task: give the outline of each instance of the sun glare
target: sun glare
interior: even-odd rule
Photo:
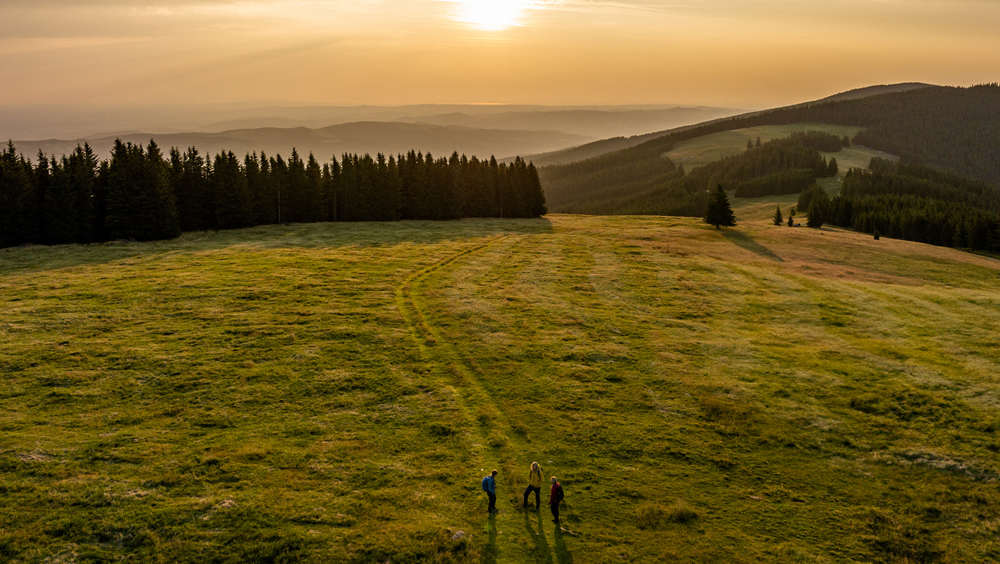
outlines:
[[[458,0],[458,20],[480,29],[491,31],[497,31],[517,25],[526,10],[535,3],[528,0]]]

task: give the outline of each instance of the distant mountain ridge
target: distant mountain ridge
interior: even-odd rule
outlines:
[[[240,156],[249,153],[263,151],[270,155],[279,154],[288,155],[294,147],[302,155],[312,153],[323,160],[346,153],[397,154],[414,149],[439,156],[449,156],[453,151],[488,158],[492,155],[503,157],[565,147],[589,141],[588,137],[556,131],[503,130],[395,122],[371,122],[367,121],[342,124],[316,129],[302,127],[238,129],[214,133],[140,133],[68,140],[14,141],[20,153],[31,156],[40,151],[52,155],[69,154],[78,144],[89,143],[98,154],[107,154],[116,138],[132,143],[145,144],[152,138],[163,148],[195,146],[202,154],[215,154],[222,151],[231,151]]]
[[[469,127],[495,129],[552,130],[598,138],[638,135],[738,114],[739,110],[696,106],[689,107],[678,106],[664,109],[581,109],[539,110],[473,114],[459,112],[429,116],[405,117],[394,120],[411,123],[426,123],[438,125],[460,125]]]
[[[699,123],[715,117],[739,114],[740,110],[697,106],[657,105],[550,106],[503,104],[426,104],[395,106],[249,106],[218,104],[188,106],[96,105],[74,106],[6,106],[0,99],[0,139],[88,139],[139,132],[176,133],[215,133],[243,129],[304,127],[318,129],[340,124],[375,121],[384,122],[427,123],[493,129],[556,130],[590,137],[594,139],[641,134],[685,124]]]

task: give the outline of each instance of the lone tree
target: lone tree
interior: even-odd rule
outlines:
[[[735,217],[730,205],[727,195],[721,184],[719,184],[716,192],[709,202],[704,220],[704,222],[714,226],[718,229],[721,226],[736,226]]]
[[[754,146],[752,140],[748,139],[747,146],[747,150],[753,150]]]
[[[777,206],[773,221],[774,225],[776,226],[780,226],[783,222],[783,218],[782,214],[780,210],[780,206]]]
[[[839,169],[836,158],[831,158],[828,167],[828,175],[832,177],[838,175]]]

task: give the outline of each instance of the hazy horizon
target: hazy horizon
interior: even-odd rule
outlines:
[[[173,106],[216,104],[374,106],[489,103],[548,105],[693,105],[755,109],[791,104],[874,84],[913,82],[963,86],[996,81],[1000,62],[1000,3],[988,1],[844,0],[820,4],[773,0],[745,3],[717,0],[695,4],[633,0],[611,2],[582,0],[375,0],[361,2],[306,0],[280,2],[269,0],[7,0],[0,7],[0,96],[4,106],[68,105],[80,108],[104,105]]]

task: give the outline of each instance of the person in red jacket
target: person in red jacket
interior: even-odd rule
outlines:
[[[551,512],[553,516],[553,522],[559,525],[559,504],[563,499],[564,496],[562,486],[558,483],[557,478],[553,476],[551,480],[550,498],[549,503]]]

